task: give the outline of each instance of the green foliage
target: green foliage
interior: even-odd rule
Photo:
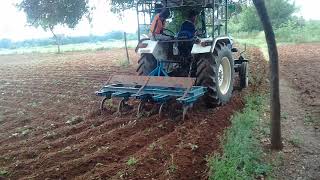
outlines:
[[[240,15],[240,27],[242,31],[263,30],[262,29],[261,24],[255,8],[251,6],[246,8],[245,8],[241,14]]]
[[[180,31],[181,26],[184,21],[188,19],[187,17],[188,17],[190,11],[193,10],[199,13],[196,20],[196,29],[201,29],[201,23],[200,10],[202,9],[198,9],[193,7],[183,7],[185,8],[177,9],[171,11],[172,15],[171,14],[172,18],[171,21],[169,23],[166,28],[176,33]]]
[[[309,42],[320,42],[320,21],[310,21],[303,23],[299,23],[299,21],[293,21],[291,20],[286,23],[282,24],[279,28],[275,30],[276,37],[278,42],[296,43]]]
[[[9,172],[5,170],[0,170],[0,178],[5,176],[9,175]]]
[[[299,43],[316,42],[320,42],[320,21],[306,21],[299,19],[290,20],[286,23],[282,24],[278,29],[275,30],[276,39],[279,46],[284,43]],[[252,32],[241,32],[231,33],[234,39],[241,44],[247,44],[251,45],[256,46],[262,49],[264,55],[268,60],[267,45],[265,40],[264,31],[254,31]]]
[[[43,0],[24,0],[17,6],[26,13],[27,17],[27,22],[32,25],[36,27],[40,26],[45,30],[52,29],[58,24],[62,25],[66,25],[71,28],[74,28],[82,18],[85,15],[89,15],[89,11],[88,0],[49,0],[51,1]]]
[[[291,19],[293,14],[294,13],[298,10],[295,4],[295,3],[290,0],[269,0],[265,2],[268,10],[269,16],[270,16],[272,25],[276,28],[280,27],[281,25]]]
[[[261,23],[256,11],[255,7],[253,5],[249,6],[243,6],[242,10],[239,14],[232,17],[230,21],[230,32],[235,32],[248,31],[246,32],[255,31],[261,31],[262,29]],[[288,0],[267,0],[269,1],[265,1],[270,19],[272,24],[274,28],[279,28],[282,24],[287,22],[288,20],[293,19],[292,15],[298,10],[296,6],[292,1]]]
[[[120,13],[125,10],[132,8],[136,5],[137,1],[135,0],[112,0],[110,1],[111,7],[111,11],[115,13]]]
[[[139,161],[133,157],[130,157],[127,162],[126,164],[129,166],[132,166],[134,165]]]
[[[262,161],[263,156],[263,152],[258,139],[257,138],[255,130],[258,125],[258,120],[260,115],[263,111],[264,106],[266,98],[263,96],[253,95],[246,98],[246,106],[242,113],[237,113],[232,120],[232,126],[225,133],[223,140],[223,155],[216,154],[209,160],[210,174],[209,179],[254,179],[261,175],[263,176],[268,175],[271,171],[271,166]]]
[[[289,139],[289,143],[290,143],[295,146],[298,147],[300,146],[298,145],[301,145],[303,141],[301,136],[297,134],[295,134]]]
[[[58,49],[58,53],[60,53],[60,37],[54,33],[54,27],[57,25],[65,25],[70,28],[74,28],[78,24],[82,17],[86,15],[90,22],[91,20],[89,11],[88,0],[49,0],[51,1],[45,0],[22,0],[22,2],[17,5],[19,9],[25,12],[27,16],[27,22],[33,26],[38,27],[42,27],[45,31],[50,30],[56,42]]]
[[[177,166],[175,164],[171,164],[167,169],[167,173],[170,174],[175,173],[177,169]]]
[[[174,17],[170,20],[173,20],[168,24],[166,28],[174,32],[179,32],[181,25],[185,20],[187,16],[185,12],[187,11],[175,10],[173,12],[172,10],[172,15],[170,16]]]

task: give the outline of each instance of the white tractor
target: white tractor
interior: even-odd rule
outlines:
[[[235,77],[235,73],[239,72],[240,87],[244,88],[248,86],[248,60],[244,59],[241,52],[239,58],[234,58],[238,51],[234,46],[233,40],[228,34],[228,10],[229,6],[227,0],[169,0],[163,1],[141,0],[137,3],[138,32],[139,42],[135,51],[141,56],[138,62],[137,72],[141,76],[159,76],[182,77],[187,77],[196,78],[195,86],[202,86],[207,88],[204,99],[208,107],[213,107],[222,105],[228,102],[232,95]],[[189,9],[194,9],[199,12],[197,26],[201,27],[198,31],[198,36],[191,39],[177,36],[178,32],[173,32],[166,29],[165,33],[172,38],[168,40],[152,40],[149,38],[142,38],[143,34],[149,30],[153,17],[157,11],[157,4],[161,4],[162,8],[167,8],[173,12]]]

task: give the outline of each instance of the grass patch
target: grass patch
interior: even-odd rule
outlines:
[[[129,166],[131,166],[135,165],[138,161],[135,157],[130,157],[127,162],[126,164]]]
[[[130,65],[130,62],[126,59],[121,60],[119,62],[119,66],[126,68]]]
[[[302,137],[300,135],[296,134],[295,134],[289,139],[289,143],[290,143],[294,146],[299,147],[300,144],[301,146],[303,139],[302,141]]]
[[[1,170],[0,168],[0,177],[8,176],[9,174],[9,172],[5,170]]]
[[[267,44],[265,38],[265,36],[264,32],[251,32],[253,33],[247,32],[238,32],[240,33],[236,33],[233,35],[235,40],[240,44],[245,44],[250,46],[254,46],[260,48],[266,60],[270,59],[268,58],[268,49]]]
[[[289,21],[285,23],[279,28],[274,30],[276,37],[277,45],[289,44],[304,43],[309,43],[320,42],[320,21],[308,21],[303,25],[298,25],[297,22]],[[232,33],[234,40],[241,44],[245,44],[255,46],[260,48],[266,60],[268,60],[268,50],[264,32],[262,30],[261,32],[257,31],[251,32],[238,32]]]
[[[171,156],[171,162],[167,168],[166,174],[167,172],[167,174],[171,174],[175,173],[178,168],[174,163],[174,158],[173,154],[169,155]]]
[[[310,126],[308,125],[312,125],[316,127],[316,126],[320,126],[320,118],[315,115],[309,114],[305,114],[304,119],[304,124]],[[1,122],[1,118],[0,120]]]
[[[266,100],[266,96],[262,95],[252,95],[246,97],[246,106],[242,112],[236,113],[232,120],[232,126],[226,130],[224,135],[222,138],[223,146],[223,154],[215,154],[213,157],[209,158],[209,162],[210,174],[209,179],[254,179],[260,177],[268,176],[271,172],[272,166],[263,161],[264,157],[262,148],[257,133],[260,118],[265,109]]]

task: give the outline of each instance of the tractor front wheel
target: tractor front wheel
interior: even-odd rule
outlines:
[[[213,107],[225,104],[229,101],[232,95],[233,88],[234,74],[234,64],[231,51],[226,45],[221,44],[217,44],[214,50],[214,54],[209,54],[201,55],[197,63],[197,79],[196,84],[202,86],[208,87],[206,95],[204,99],[208,107]]]

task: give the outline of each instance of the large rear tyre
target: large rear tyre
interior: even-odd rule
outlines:
[[[136,72],[137,72],[139,76],[146,76],[150,74],[157,66],[157,62],[153,55],[151,54],[142,54],[141,57],[138,62],[138,66]]]
[[[205,95],[204,99],[208,107],[213,107],[217,106],[222,105],[228,102],[232,96],[234,76],[234,64],[231,51],[228,47],[222,44],[217,44],[214,50],[214,54],[207,54],[201,55],[197,63],[197,74],[196,72],[197,77],[196,84],[198,85],[207,87],[209,89]]]

